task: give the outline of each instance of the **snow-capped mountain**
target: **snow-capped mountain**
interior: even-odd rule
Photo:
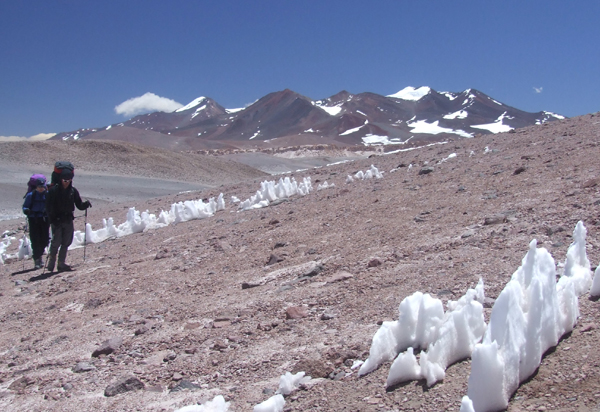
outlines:
[[[200,97],[172,113],[157,112],[137,116],[125,122],[95,129],[83,129],[59,134],[52,139],[108,139],[121,140],[180,150],[216,149],[220,148],[283,147],[310,144],[328,144],[340,146],[373,145],[416,145],[428,142],[473,137],[477,134],[506,132],[518,128],[565,118],[550,112],[529,113],[504,104],[474,89],[469,89],[460,93],[438,92],[428,87],[407,87],[397,93],[386,96],[370,93],[351,94],[345,90],[323,100],[312,100],[288,89],[268,94],[244,109],[227,110],[209,97]]]

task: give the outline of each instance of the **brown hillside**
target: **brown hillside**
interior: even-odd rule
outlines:
[[[240,212],[231,205],[214,216],[94,244],[78,249],[68,253],[75,272],[41,276],[41,272],[22,273],[22,261],[1,265],[0,334],[0,407],[4,410],[75,411],[170,411],[222,395],[231,403],[230,411],[251,411],[253,406],[273,395],[281,374],[303,370],[317,380],[286,398],[285,411],[458,411],[467,389],[470,360],[451,365],[444,381],[430,388],[420,381],[385,390],[389,362],[361,379],[351,367],[355,360],[365,360],[379,322],[396,319],[399,303],[417,290],[455,301],[483,277],[486,296],[495,299],[521,263],[532,238],[549,250],[559,265],[564,262],[576,223],[582,219],[587,229],[587,253],[594,269],[600,260],[600,115],[588,115],[502,134],[485,136],[296,173],[297,179],[310,175],[315,191],[263,209]],[[519,388],[507,411],[598,411],[600,399],[600,303],[585,294],[579,300],[581,316],[574,331],[546,355],[537,373]],[[206,190],[201,196],[234,195],[244,200],[258,190],[260,178]],[[123,222],[128,204],[93,207],[87,219],[97,229],[103,218],[113,216],[116,223]],[[104,389],[124,376],[135,376],[146,388],[106,398]],[[157,212],[191,196],[183,194],[136,202],[138,209]],[[372,164],[385,173],[383,179],[345,183],[347,175],[367,170]],[[111,354],[91,357],[104,341],[114,338],[123,340]],[[153,168],[144,164],[120,165],[112,163],[105,168],[131,167],[128,173],[148,174]],[[22,220],[2,223],[21,237]],[[317,185],[326,181],[336,187],[316,191]],[[73,152],[72,160],[81,167],[86,163]]]

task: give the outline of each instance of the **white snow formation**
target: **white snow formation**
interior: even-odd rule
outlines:
[[[185,201],[172,204],[169,211],[163,211],[157,216],[146,211],[141,213],[134,208],[130,208],[127,214],[125,222],[116,227],[112,218],[103,220],[103,227],[97,230],[93,230],[91,224],[87,224],[85,233],[76,230],[72,247],[82,246],[87,243],[98,243],[112,237],[120,237],[153,229],[164,227],[170,224],[211,217],[218,211],[225,209],[225,201],[222,192],[215,201],[214,197],[209,199],[208,203],[204,203],[201,199]],[[236,197],[232,195],[232,202],[238,201],[240,210],[254,209],[268,206],[269,202],[290,197],[294,195],[306,195],[313,190],[310,177],[305,177],[299,185],[294,178],[285,177],[280,179],[277,184],[273,181],[265,181],[261,183],[261,187],[254,196],[242,202]]]
[[[326,181],[322,183],[324,184],[320,184],[318,185],[316,190],[318,191],[326,189],[335,187],[335,184],[333,183],[330,184]]]
[[[139,212],[134,208],[130,208],[127,214],[125,222],[115,227],[113,218],[103,219],[103,228],[97,230],[93,230],[91,224],[87,223],[85,234],[80,231],[76,231],[74,237],[72,247],[82,246],[87,243],[99,243],[111,237],[121,237],[136,233],[140,233],[146,230],[159,228],[167,226],[173,223],[177,223],[197,219],[207,218],[213,215],[216,211],[225,209],[225,204],[222,193],[217,199],[211,198],[208,203],[204,203],[201,199],[197,200],[191,200],[172,204],[169,211],[161,211],[158,217],[148,212]]]
[[[310,381],[311,377],[309,376],[305,376],[305,372],[299,372],[295,374],[289,373],[291,372],[287,372],[280,377],[279,387],[277,393],[285,395],[289,395],[295,390],[303,383]]]
[[[289,395],[298,388],[300,384],[310,381],[311,376],[305,376],[305,372],[299,372],[295,374],[287,372],[280,377],[279,386],[276,394],[263,402],[253,407],[253,412],[282,412],[285,404],[284,395]],[[214,397],[213,401],[209,401],[202,405],[191,405],[177,410],[174,412],[227,412],[229,405],[221,395]]]
[[[483,335],[485,328],[482,303],[484,299],[483,282],[481,279],[475,289],[469,289],[465,295],[455,302],[448,301],[448,311],[444,313],[442,302],[428,294],[417,292],[402,301],[399,308],[399,320],[391,322],[384,322],[373,338],[369,356],[359,371],[359,376],[371,372],[384,362],[396,358],[392,364],[387,381],[388,387],[404,381],[426,378],[429,386],[444,378],[446,368],[454,362],[469,357],[475,345]],[[414,354],[414,349],[429,349],[421,354],[420,365]]]
[[[285,403],[284,397],[280,394],[276,394],[265,401],[259,404],[254,406],[253,412],[283,412]]]
[[[393,360],[399,352],[410,348],[426,348],[436,338],[437,330],[443,321],[444,315],[443,305],[441,301],[421,292],[416,292],[403,300],[399,307],[399,317],[397,321],[385,321],[373,337],[369,357],[358,371],[359,377],[374,370],[384,362]]]
[[[475,289],[469,289],[466,294],[457,301],[448,301],[448,310],[444,316],[443,322],[436,332],[437,337],[429,346],[427,351],[421,353],[419,364],[413,354],[413,347],[409,348],[406,354],[400,354],[391,366],[387,381],[388,387],[407,380],[426,379],[427,385],[431,386],[437,382],[444,379],[447,367],[456,362],[470,357],[475,345],[481,340],[486,328],[483,311],[484,291],[483,282],[481,278]]]
[[[460,412],[489,412],[503,410],[508,406],[509,399],[521,383],[533,374],[540,364],[543,354],[550,348],[557,345],[563,335],[573,330],[579,315],[578,296],[586,292],[591,283],[591,272],[585,249],[586,229],[580,221],[574,231],[572,244],[568,250],[565,272],[557,282],[555,261],[545,248],[536,249],[537,241],[532,241],[528,252],[523,259],[522,263],[498,297],[492,309],[489,325],[485,333],[482,343],[477,345],[472,353],[471,372],[468,383],[468,394],[463,399]]]
[[[113,217],[103,219],[103,227],[94,231],[90,223],[86,224],[85,232],[76,231],[70,248],[80,247],[90,243],[99,243],[111,238],[120,237],[195,219],[201,219],[213,216],[218,211],[225,210],[225,201],[222,192],[216,200],[212,197],[206,204],[200,199],[180,202],[172,204],[169,211],[161,211],[158,216],[147,211],[141,212],[131,207],[127,213],[125,222],[115,226]],[[237,204],[241,211],[266,207],[276,200],[285,199],[295,195],[305,196],[309,194],[313,189],[310,177],[304,177],[299,184],[294,178],[286,177],[277,181],[263,181],[260,188],[255,195],[244,201],[235,196],[231,196],[231,204]],[[9,236],[5,233],[3,238],[0,242],[0,258],[3,265],[8,258],[21,260],[32,256],[30,241],[25,237],[20,240],[20,245],[17,253],[13,255],[5,253],[14,238]],[[371,169],[361,173],[361,179],[382,178],[383,174],[372,164]],[[317,190],[335,187],[335,184],[325,182],[318,186]]]
[[[305,372],[300,372],[293,374],[287,371],[284,375],[280,376],[279,386],[276,394],[265,401],[253,407],[253,412],[282,412],[285,404],[284,395],[288,395],[297,389],[301,384],[311,380],[311,376],[305,376]]]
[[[19,260],[30,258],[32,257],[33,253],[30,241],[30,239],[26,237],[24,237],[19,240],[19,246],[17,256]]]
[[[208,401],[200,405],[194,405],[186,406],[182,408],[176,410],[175,412],[226,412],[229,410],[230,402],[226,402],[222,395],[217,395],[212,401]]]
[[[449,156],[439,161],[438,164],[444,163],[445,162],[451,159],[453,159],[457,157],[457,154],[455,153],[451,153],[453,154],[447,155]]]
[[[4,265],[4,261],[5,253],[7,249],[11,242],[11,240],[6,234],[0,242],[0,262]]]
[[[576,295],[580,296],[590,289],[592,283],[591,270],[591,266],[586,253],[586,246],[585,242],[587,231],[583,224],[580,220],[577,224],[573,234],[573,242],[568,249],[564,269],[563,276],[567,276],[573,279]]]
[[[454,362],[471,357],[471,372],[468,383],[468,393],[461,402],[461,412],[492,412],[506,409],[510,398],[522,382],[531,376],[540,365],[543,354],[550,348],[557,345],[563,335],[573,330],[579,315],[578,298],[592,287],[594,293],[600,294],[600,270],[596,269],[593,281],[585,247],[586,229],[580,220],[573,231],[573,242],[568,249],[563,273],[557,282],[556,262],[545,248],[537,248],[537,240],[532,240],[520,266],[497,298],[491,312],[489,326],[485,325],[482,304],[484,297],[482,281],[457,301],[449,301],[447,313],[443,312],[441,301],[419,291],[407,297],[400,303],[398,320],[384,322],[373,337],[369,356],[359,369],[359,376],[369,373],[385,362],[393,360],[387,379],[388,387],[407,380],[426,379],[428,387],[445,378],[445,369]],[[414,352],[421,348],[419,356]]]
[[[595,271],[593,279],[593,282],[590,290],[590,294],[592,297],[596,297],[600,296],[600,266],[599,264]]]
[[[305,177],[301,183],[296,182],[294,178],[285,177],[280,179],[278,183],[271,181],[265,181],[261,182],[261,187],[254,196],[244,201],[240,202],[239,208],[242,210],[256,209],[269,206],[269,203],[281,199],[285,199],[295,195],[299,195],[304,196],[308,194],[313,190],[310,177]]]
[[[31,244],[29,239],[25,236],[19,240],[19,246],[16,254],[13,255],[5,253],[7,249],[15,238],[5,234],[1,242],[0,240],[0,263],[4,264],[6,260],[12,259],[16,259],[21,260],[31,258],[33,254]]]
[[[383,178],[383,173],[378,170],[374,165],[371,165],[370,169],[368,169],[364,172],[359,170],[354,176],[347,175],[346,183],[351,183],[355,180],[365,180],[374,178],[379,179]]]

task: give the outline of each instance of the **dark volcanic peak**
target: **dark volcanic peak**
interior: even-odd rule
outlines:
[[[232,123],[220,137],[221,139],[246,140],[267,140],[292,134],[300,134],[304,132],[308,123],[315,123],[327,117],[326,113],[321,113],[312,104],[311,99],[287,89],[286,90],[269,94],[238,113],[231,115]]]
[[[174,112],[176,113],[185,115],[185,123],[178,127],[184,127],[190,124],[208,119],[227,115],[226,109],[210,98],[202,97]]]
[[[369,92],[352,94],[344,90],[328,98],[314,101],[289,89],[268,94],[244,109],[238,110],[227,110],[209,97],[200,97],[172,113],[157,112],[135,117],[125,122],[97,129],[82,129],[57,135],[52,139],[102,139],[125,140],[147,145],[155,145],[161,134],[168,143],[158,143],[162,147],[171,147],[177,150],[204,150],[215,149],[279,147],[294,145],[315,144],[315,139],[320,139],[318,144],[345,146],[408,145],[416,146],[431,142],[473,137],[477,134],[500,133],[565,117],[549,112],[526,112],[500,102],[475,89],[468,89],[462,92],[439,92],[424,86],[419,88],[407,87],[392,95],[384,96]],[[131,127],[143,132],[130,133]]]
[[[332,106],[346,102],[350,100],[353,96],[352,94],[344,90],[328,98],[321,100],[315,101],[314,104],[320,106]]]

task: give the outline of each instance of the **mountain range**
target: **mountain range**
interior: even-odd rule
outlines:
[[[356,94],[343,91],[323,100],[312,100],[289,89],[271,93],[242,109],[227,109],[208,97],[200,97],[171,113],[155,112],[136,116],[124,122],[99,128],[87,128],[58,134],[51,139],[58,140],[97,139],[118,140],[181,151],[188,150],[207,150],[262,149],[309,145],[330,145],[340,147],[366,146],[407,147],[440,141],[472,137],[478,134],[506,132],[514,129],[564,118],[560,115],[545,111],[533,113],[520,110],[502,103],[475,89],[468,89],[460,93],[438,92],[428,87],[407,87],[397,93],[386,96],[368,92]]]

